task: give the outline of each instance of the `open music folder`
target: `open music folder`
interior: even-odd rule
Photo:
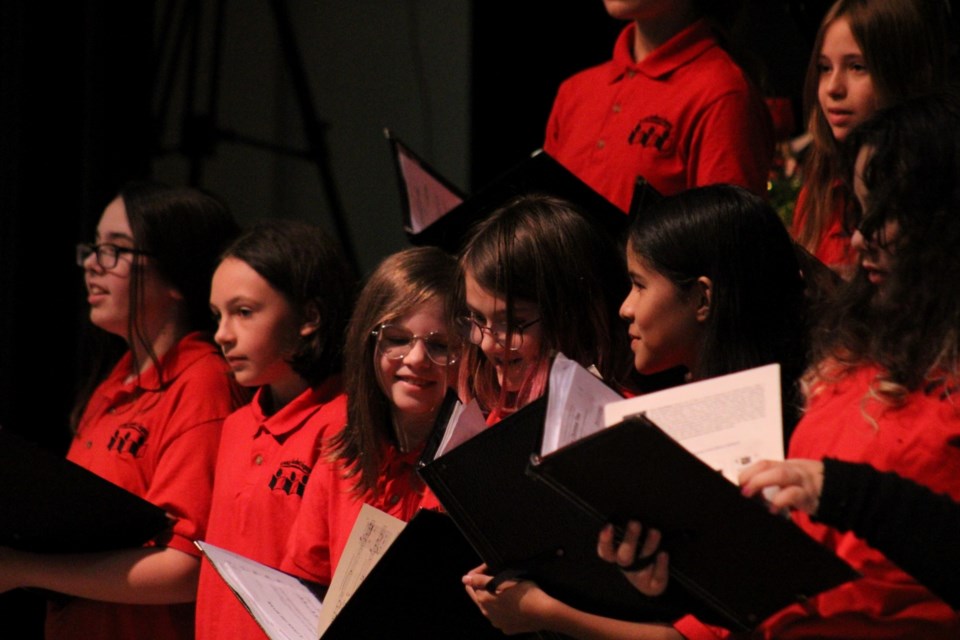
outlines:
[[[455,411],[448,406],[459,401],[450,393],[440,414],[437,433],[448,434],[450,429],[466,433],[467,437],[445,438],[449,444],[444,452],[439,446],[440,438],[435,436],[425,449],[419,473],[492,573],[515,572],[518,577],[533,579],[548,593],[578,608],[600,614],[625,619],[670,621],[683,613],[685,608],[673,606],[673,595],[655,600],[645,596],[631,586],[614,566],[600,560],[596,553],[596,540],[600,527],[594,519],[547,485],[526,473],[530,455],[538,451],[547,407],[547,397],[542,397],[489,428],[477,420],[473,410]]]
[[[405,233],[412,244],[437,246],[452,254],[458,253],[469,233],[470,227],[515,196],[538,193],[559,197],[574,203],[602,228],[619,238],[640,206],[653,201],[659,197],[646,181],[639,182],[635,196],[636,205],[629,213],[623,212],[541,149],[536,150],[527,158],[503,172],[473,194],[467,195],[455,186],[387,128],[385,135],[389,142],[398,178]]]
[[[347,640],[396,636],[401,630],[404,636],[425,638],[454,637],[469,640],[486,640],[505,637],[487,621],[466,594],[460,580],[461,576],[479,564],[480,560],[447,515],[429,510],[420,510],[408,524],[367,505],[363,505],[328,590],[205,542],[196,542],[198,547],[271,640]]]
[[[28,442],[8,429],[0,427],[0,545],[29,551],[59,553],[100,551],[137,547],[162,534],[172,525],[164,510],[64,458]]]
[[[732,629],[749,630],[781,608],[858,577],[854,570],[783,517],[771,514],[763,503],[743,497],[715,459],[708,463],[697,456],[725,448],[722,458],[735,467],[760,457],[776,457],[760,433],[765,431],[782,458],[778,366],[734,374],[634,398],[609,400],[614,391],[596,392],[597,378],[560,354],[555,360],[546,396],[421,467],[421,474],[493,572],[517,568],[551,594],[580,609],[625,620],[665,620],[681,611]],[[615,567],[596,556],[597,534],[608,521],[622,526],[630,518],[663,531],[663,546],[671,556],[671,581],[666,595],[647,599],[631,587]],[[686,442],[681,443],[651,421],[656,414]],[[725,433],[724,447],[703,445],[719,432]],[[618,406],[628,416],[607,421]],[[709,424],[699,430],[690,425],[698,419]],[[712,418],[725,428],[709,428]]]

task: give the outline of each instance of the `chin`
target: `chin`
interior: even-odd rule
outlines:
[[[126,338],[127,334],[127,327],[126,322],[120,322],[109,316],[101,313],[92,308],[89,317],[91,324],[104,331],[121,337]]]
[[[523,380],[508,380],[505,384],[501,383],[501,385],[507,393],[517,393],[521,391]]]

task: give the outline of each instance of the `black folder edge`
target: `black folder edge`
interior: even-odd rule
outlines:
[[[414,515],[329,624],[320,640],[352,640],[356,638],[387,637],[401,629],[408,635],[425,638],[456,637],[465,640],[489,640],[505,637],[482,614],[466,593],[460,578],[481,562],[446,514],[422,508]],[[220,566],[209,558],[203,542],[196,542],[197,547],[258,626],[269,636],[266,623],[255,615],[245,597],[230,585],[222,573]],[[321,605],[329,588],[252,560],[267,571],[286,575],[300,583]]]
[[[748,631],[779,610],[861,576],[851,566],[811,538],[787,519],[771,514],[760,501],[745,498],[735,486],[676,442],[642,413],[541,457],[535,454],[530,459],[529,472],[600,523],[639,519],[647,526],[661,529],[664,536],[661,547],[671,553],[670,578],[725,619],[730,628]],[[718,510],[733,506],[738,516],[747,516],[748,522],[738,521],[738,526],[750,536],[758,533],[750,526],[763,526],[766,534],[790,549],[780,554],[801,560],[784,562],[797,572],[793,577],[776,571],[769,581],[760,583],[732,580],[728,582],[733,591],[753,589],[752,602],[766,600],[751,610],[738,610],[728,604],[732,598],[701,586],[696,565],[688,566],[684,557],[678,556],[671,546],[676,540],[697,535],[659,519],[656,514],[634,513],[629,505],[631,493],[613,478],[606,477],[597,483],[576,483],[574,478],[586,478],[584,460],[600,460],[598,450],[605,441],[610,443],[604,451],[616,451],[625,456],[635,455],[640,446],[630,446],[629,435],[638,435],[648,446],[647,451],[656,449],[658,463],[654,473],[667,476],[663,469],[674,466],[671,478],[680,478],[655,487],[668,493],[674,488],[671,500],[689,505],[696,493],[696,501],[710,503]],[[717,566],[736,567],[737,563],[718,559],[717,550],[723,548],[723,538],[707,528],[705,537],[717,542],[704,557]],[[805,591],[783,595],[782,584],[804,582]],[[751,567],[759,571],[769,571],[769,565],[757,560]],[[755,549],[768,557],[770,549]],[[769,604],[779,598],[779,604]]]
[[[384,133],[391,145],[391,151],[399,182],[404,219],[404,229],[409,241],[415,245],[437,246],[451,254],[458,254],[472,226],[512,198],[523,194],[542,193],[562,198],[574,203],[585,215],[618,240],[636,213],[633,206],[629,212],[624,212],[580,179],[542,149],[535,150],[526,158],[500,174],[472,195],[466,195],[463,202],[446,213],[419,233],[413,233],[411,229],[408,194],[399,161],[399,149],[418,163],[422,169],[456,194],[462,193],[387,128]],[[655,199],[656,191],[644,180],[644,186],[635,190],[634,197],[639,203]],[[645,194],[638,198],[638,193]]]
[[[418,236],[413,230],[409,193],[400,158],[402,155],[407,157],[445,188],[465,201],[470,196],[440,173],[389,128],[384,128],[383,133],[390,146],[391,154],[401,200],[401,205],[403,229],[411,241]]]
[[[454,411],[461,402],[457,394],[452,388],[448,388],[434,421],[434,426],[425,443],[418,462],[418,470],[433,460],[445,434],[445,430]]]
[[[411,520],[333,620],[321,640],[351,640],[364,637],[387,637],[399,629],[406,635],[425,638],[456,637],[464,640],[502,638],[504,634],[491,625],[468,596],[460,580],[463,575],[480,564],[480,559],[449,517],[436,511],[421,509]]]
[[[80,466],[30,442],[6,428],[0,428],[0,483],[3,487],[0,497],[0,511],[3,515],[0,527],[0,544],[21,550],[45,553],[80,553],[139,547],[165,533],[172,523],[163,509]]]
[[[659,201],[663,198],[662,194],[653,187],[646,178],[638,175],[635,181],[630,204],[628,209],[631,220],[642,214],[644,210]]]
[[[435,460],[425,454],[418,472],[492,573],[508,570],[520,571],[522,576],[535,580],[546,592],[578,608],[600,615],[638,621],[670,622],[685,613],[689,597],[674,590],[658,598],[649,598],[633,588],[614,566],[600,560],[596,554],[596,537],[602,526],[526,471],[530,455],[539,449],[548,396],[543,396]],[[513,452],[499,460],[484,459],[483,450]],[[552,524],[542,528],[530,525],[531,517],[544,517]],[[536,535],[516,535],[518,524],[537,531]],[[438,429],[445,427],[445,422],[438,421]]]

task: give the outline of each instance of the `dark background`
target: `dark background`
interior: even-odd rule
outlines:
[[[69,438],[66,423],[75,387],[79,329],[86,313],[79,269],[73,264],[74,244],[90,239],[102,209],[126,179],[150,176],[159,151],[150,97],[155,92],[154,44],[164,3],[88,0],[52,5],[26,0],[0,2],[0,284],[0,424],[61,453]],[[571,73],[606,59],[622,25],[608,18],[600,1],[560,5],[546,0],[526,1],[523,15],[516,14],[517,3],[485,0],[464,5],[469,24],[468,146],[454,152],[466,155],[470,189],[476,188],[541,145],[550,105],[559,82]],[[737,34],[752,56],[764,63],[768,92],[797,100],[811,36],[826,2],[749,1]],[[37,634],[42,603],[30,594],[16,592],[0,598],[6,629],[26,625]],[[360,2],[357,9],[375,7],[377,3]],[[367,265],[380,256],[361,255]]]

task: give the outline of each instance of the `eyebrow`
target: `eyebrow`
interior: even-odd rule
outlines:
[[[224,302],[224,308],[236,305],[243,305],[255,307],[262,306],[262,302],[253,300],[246,296],[242,295],[237,295],[231,298],[230,298]]]
[[[475,309],[468,304],[467,308],[473,315],[480,316],[491,322],[502,324],[516,323],[519,320],[523,320],[525,316],[536,315],[538,312],[538,306],[526,303],[521,306],[513,306],[513,317],[508,317],[506,308],[499,308],[491,318],[483,313]]]
[[[101,238],[99,231],[95,235],[95,240],[98,242],[114,242],[118,240],[125,240],[134,243],[133,237],[129,234],[117,232],[108,232],[105,238]]]

